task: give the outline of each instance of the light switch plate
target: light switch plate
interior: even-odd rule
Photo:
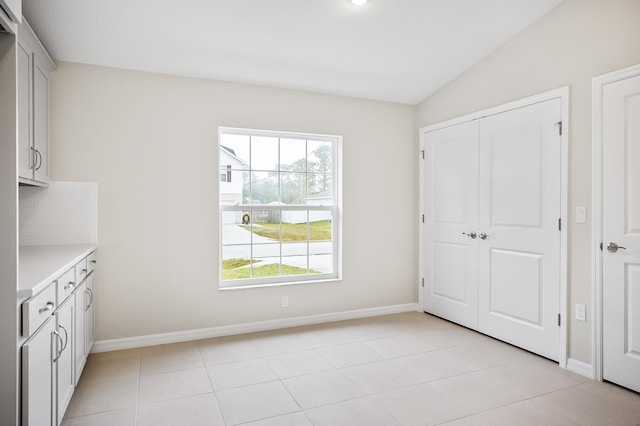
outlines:
[[[575,219],[576,223],[586,223],[586,207],[582,206],[578,207],[576,207],[575,212]]]
[[[581,304],[576,304],[575,308],[575,312],[576,320],[586,322],[586,306]]]

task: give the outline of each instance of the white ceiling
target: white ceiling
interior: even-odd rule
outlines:
[[[371,0],[366,6],[358,7],[339,0],[23,0],[23,13],[54,59],[123,68],[262,85],[412,104],[417,104],[545,14],[563,0]]]

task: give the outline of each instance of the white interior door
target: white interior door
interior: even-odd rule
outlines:
[[[603,378],[640,392],[640,75],[628,79],[604,85],[602,95],[603,108],[602,123],[602,181],[602,227],[603,243],[602,286]],[[620,247],[616,251],[614,244]]]
[[[561,232],[558,226],[561,215],[561,136],[559,123],[562,119],[562,103],[560,97],[484,118],[480,123],[479,174],[479,331],[557,361],[560,349],[559,305],[560,293]]]
[[[478,181],[478,120],[424,133],[422,142],[425,155],[422,186],[426,203],[423,235],[424,273],[423,310],[474,329],[478,328],[478,286],[477,282],[478,254],[478,239],[474,237],[477,231]]]

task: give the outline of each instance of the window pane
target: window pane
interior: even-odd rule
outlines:
[[[244,173],[243,171],[242,192],[242,199],[241,203],[244,204],[252,204],[251,199],[251,185],[250,172],[245,171]]]
[[[280,139],[280,170],[284,171],[307,172],[306,149],[306,140],[302,139]]]
[[[251,245],[242,245],[226,246],[226,245],[222,247],[222,280],[243,279],[250,277],[251,251]]]
[[[223,216],[222,237],[223,245],[228,245],[251,244],[251,233],[250,226],[242,223],[246,221],[249,224],[250,213],[247,211],[224,211]]]
[[[250,229],[253,234],[253,243],[266,243],[280,240],[280,218],[281,216],[280,211],[262,210],[254,210],[251,214],[251,227]]]
[[[308,237],[308,212],[305,210],[298,211],[282,211],[282,241],[306,241]]]
[[[278,179],[277,172],[253,172],[251,176],[251,195],[250,204],[267,204],[278,201]]]
[[[308,170],[310,171],[326,173],[332,173],[333,169],[333,154],[332,145],[330,142],[316,141],[308,140]]]
[[[328,174],[309,173],[307,177],[308,181],[308,196],[306,205],[333,205],[333,182],[332,175]]]
[[[251,169],[256,170],[274,171],[278,170],[278,137],[252,136],[251,139]]]
[[[245,186],[245,176],[249,176],[246,171],[238,170],[233,170],[229,167],[228,169],[220,170],[220,176],[219,191],[221,204],[226,205],[235,205],[243,202],[243,194]]]
[[[289,256],[282,258],[282,275],[285,276],[302,275],[308,273],[308,260],[307,256]]]
[[[306,239],[306,222],[302,224],[293,225],[305,230],[303,235],[299,234],[289,237],[289,242],[283,241],[282,246],[282,275],[286,276],[307,274],[308,266],[308,245]],[[283,223],[283,238],[286,234],[285,227],[288,225]],[[299,237],[304,239],[300,241],[292,241],[293,239]],[[288,213],[283,211],[283,218],[285,213]],[[293,212],[296,213],[303,213],[301,212]],[[306,212],[304,212],[305,216],[306,218]]]
[[[233,168],[240,168],[239,165],[246,167],[248,167],[250,158],[250,137],[247,135],[221,134],[220,137],[219,164],[221,169],[231,164]]]
[[[307,197],[306,191],[307,185],[307,173],[296,173],[280,172],[281,190],[281,202],[288,204],[304,204]]]
[[[299,242],[283,242],[282,247],[282,257],[289,256],[307,256],[308,252],[308,246],[307,241],[301,241],[303,242],[297,241]]]
[[[263,259],[268,258],[275,262],[279,262],[280,252],[280,243],[253,243],[253,258],[258,259],[262,258]]]
[[[330,242],[311,242],[309,245],[309,268],[319,273],[333,273],[333,244]]]
[[[332,230],[331,211],[310,211],[310,220],[314,220],[310,224],[310,233],[309,241],[332,241]]]

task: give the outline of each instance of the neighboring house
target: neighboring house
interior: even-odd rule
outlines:
[[[219,189],[220,203],[224,205],[236,205],[242,203],[242,196],[244,184],[244,170],[247,166],[245,162],[237,156],[234,150],[221,145],[219,155]],[[223,224],[241,223],[242,219],[242,212],[223,212]]]

